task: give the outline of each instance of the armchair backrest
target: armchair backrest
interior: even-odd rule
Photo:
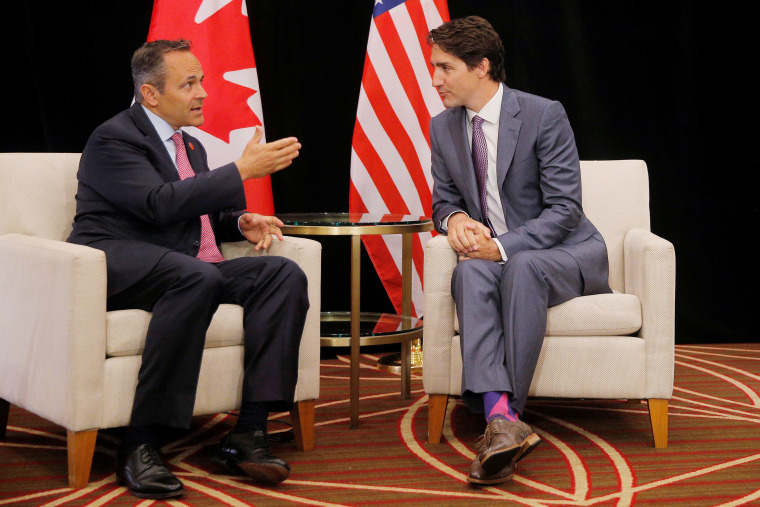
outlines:
[[[582,196],[584,212],[604,237],[608,250],[610,269],[609,281],[612,288],[624,292],[624,265],[623,246],[625,235],[629,230],[636,228],[650,229],[648,172],[645,162],[640,160],[614,160],[610,161],[581,161]]]
[[[77,153],[0,153],[0,235],[13,232],[64,241],[70,233],[76,208],[75,197],[77,186],[76,175],[81,154]],[[581,161],[581,168],[584,212],[603,235],[607,244],[610,266],[610,284],[613,289],[624,291],[623,243],[625,234],[632,228],[650,229],[648,177],[646,164],[640,160],[616,160],[612,161]]]
[[[81,153],[0,153],[0,235],[13,232],[56,240],[65,240],[70,233],[76,208],[75,197],[77,189],[77,171]]]

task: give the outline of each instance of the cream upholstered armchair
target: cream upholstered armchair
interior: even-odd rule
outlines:
[[[88,483],[98,429],[128,425],[150,313],[139,310],[106,312],[106,273],[104,252],[89,247],[66,243],[75,212],[76,176],[80,154],[0,153],[0,439],[5,435],[10,403],[67,428],[69,485],[79,489]],[[288,237],[274,243],[268,253],[257,253],[247,242],[223,244],[223,253],[228,259],[244,255],[280,255],[296,261],[308,277],[310,307],[300,348],[296,404],[291,414],[298,449],[308,450],[314,447],[314,404],[319,394],[319,345],[321,245],[313,240]],[[207,335],[194,412],[195,416],[238,409],[241,402],[243,352],[242,307],[222,304],[214,316]]]
[[[610,268],[609,281],[614,293],[579,297],[549,309],[546,335],[530,390],[530,396],[552,397],[647,400],[655,444],[657,448],[667,447],[667,411],[673,388],[674,343],[675,257],[673,245],[650,232],[648,177],[646,163],[636,160],[616,161],[581,161],[581,168],[584,212],[602,234],[607,245]],[[458,259],[444,235],[438,235],[426,244],[424,270],[425,320],[423,334],[424,353],[423,376],[424,388],[429,397],[429,416],[428,439],[430,443],[440,443],[448,396],[461,394],[462,363],[454,303],[450,291],[450,280]]]

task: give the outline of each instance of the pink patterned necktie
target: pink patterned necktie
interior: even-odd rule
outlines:
[[[478,192],[481,210],[485,225],[491,230],[492,237],[496,236],[488,216],[487,193],[486,189],[488,165],[488,150],[485,136],[482,127],[483,119],[475,114],[472,120],[472,159],[476,175]]]
[[[201,221],[201,238],[199,251],[197,258],[206,262],[217,263],[225,260],[221,254],[217,246],[214,233],[210,223],[209,217],[207,214],[200,217]],[[176,159],[178,171],[181,180],[195,176],[195,172],[192,168],[188,158],[182,135],[180,132],[175,132],[171,138],[176,147]]]

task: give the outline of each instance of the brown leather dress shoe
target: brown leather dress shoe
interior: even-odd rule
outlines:
[[[487,475],[497,474],[510,464],[512,465],[529,454],[541,441],[540,437],[526,424],[521,421],[511,421],[501,417],[496,417],[488,423],[485,433],[479,440],[477,446],[479,453],[481,467]]]
[[[479,454],[472,463],[468,477],[468,482],[478,485],[491,485],[503,483],[512,480],[515,469],[515,463],[509,463],[495,473],[493,474],[487,474],[482,468],[480,459],[481,455]]]
[[[269,443],[267,434],[259,429],[251,432],[241,434],[229,433],[222,442],[221,448],[217,453],[217,459],[226,463],[234,470],[241,471],[257,481],[269,484],[277,484],[285,480],[290,475],[290,467],[288,463],[281,459],[271,455]]]
[[[153,444],[146,443],[140,445],[128,455],[124,461],[117,460],[116,474],[118,483],[127,487],[131,494],[140,498],[153,499],[163,499],[181,495],[184,491],[183,483],[164,465],[157,450]]]

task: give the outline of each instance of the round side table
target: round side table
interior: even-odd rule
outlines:
[[[368,345],[392,343],[401,343],[401,394],[404,399],[410,398],[411,378],[411,342],[422,337],[422,321],[411,316],[412,240],[412,234],[433,230],[432,221],[426,217],[392,214],[383,215],[352,213],[304,213],[300,214],[277,214],[278,218],[285,224],[282,228],[283,234],[302,235],[351,235],[351,312],[326,312],[322,314],[322,328],[321,345],[326,346],[350,346],[350,426],[355,429],[359,424],[359,367],[360,345]],[[371,313],[362,313],[360,309],[360,281],[361,235],[402,234],[402,315]],[[340,330],[340,324],[350,322],[350,334]]]

